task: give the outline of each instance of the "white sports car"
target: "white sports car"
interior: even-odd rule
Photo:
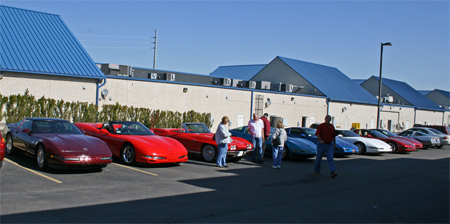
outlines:
[[[339,138],[352,144],[356,145],[358,148],[357,154],[374,153],[388,152],[392,152],[392,147],[388,144],[382,141],[377,139],[367,138],[362,137],[350,130],[338,129],[336,129]]]

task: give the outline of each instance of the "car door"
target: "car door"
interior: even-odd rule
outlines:
[[[29,151],[27,146],[31,140],[31,136],[32,126],[33,121],[31,120],[25,120],[18,129],[15,129],[13,134],[13,138],[14,146],[20,149],[25,151]],[[24,132],[27,130],[29,132]]]

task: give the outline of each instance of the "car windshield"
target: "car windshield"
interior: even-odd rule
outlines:
[[[244,127],[245,126],[240,126],[242,127],[238,127],[231,130],[238,132],[242,132],[242,131]]]
[[[385,135],[391,137],[398,137],[398,135],[391,132],[387,130],[377,130],[379,131]]]
[[[430,128],[429,130],[435,133],[435,134],[442,135],[443,133],[435,129]]]
[[[372,131],[368,132],[374,137],[381,138],[387,138],[387,136],[377,131]]]
[[[185,124],[186,129],[187,127],[187,132],[190,133],[211,133],[211,131],[207,128],[205,124],[201,123],[196,123],[194,124]]]
[[[340,133],[343,137],[360,137],[360,136],[352,131],[348,130],[336,130],[336,132],[339,136]]]
[[[308,134],[305,135],[310,136],[315,136],[317,130],[316,129],[308,128],[304,128],[306,129],[302,129]]]
[[[68,121],[60,120],[34,120],[32,124],[32,128],[31,131],[32,133],[47,134],[82,134],[81,131]]]
[[[135,122],[120,121],[116,122],[110,122],[110,125],[116,134],[121,135],[154,135],[154,133],[150,131],[147,127],[142,124],[138,122]]]

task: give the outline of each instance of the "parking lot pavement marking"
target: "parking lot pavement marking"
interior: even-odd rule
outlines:
[[[58,183],[64,183],[60,181],[52,178],[40,173],[28,168],[22,166],[6,158],[3,160],[5,160],[10,163],[15,164],[17,166],[38,175],[55,182]]]
[[[132,167],[121,165],[116,163],[112,163],[112,164],[122,167],[137,171],[148,174],[155,176],[158,176],[158,174],[156,174],[152,173],[137,169]]]

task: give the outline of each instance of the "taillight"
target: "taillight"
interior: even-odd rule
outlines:
[[[443,137],[443,139],[448,139],[447,135],[446,137]]]

